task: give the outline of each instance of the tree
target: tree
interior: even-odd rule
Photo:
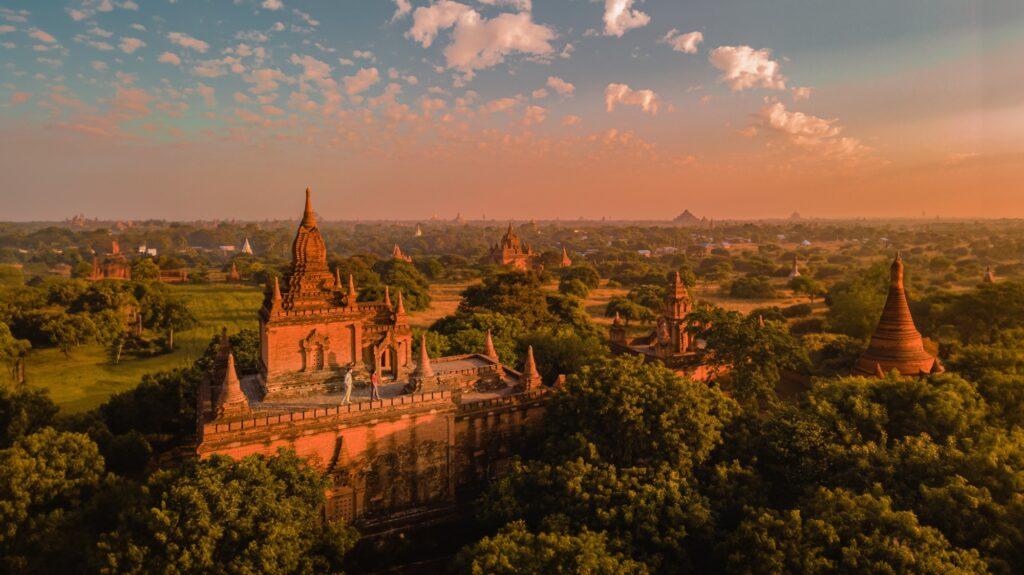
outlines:
[[[704,307],[693,310],[689,317],[691,334],[705,341],[708,352],[704,354],[704,361],[709,365],[720,368],[727,368],[729,372],[724,385],[741,404],[755,408],[766,403],[774,403],[777,399],[775,391],[784,371],[802,372],[808,368],[809,361],[805,350],[780,322],[768,321],[755,317],[744,317],[737,312],[716,308]]]
[[[577,279],[571,279],[561,278],[558,288],[559,292],[573,297],[582,298],[580,299],[586,298],[589,292],[588,286],[583,282]]]
[[[599,287],[600,281],[600,277],[598,271],[590,265],[584,264],[574,264],[574,265],[561,269],[559,273],[561,281],[566,281],[577,280],[583,283],[589,290]]]
[[[987,565],[974,550],[965,550],[955,547],[936,529],[920,525],[913,512],[893,510],[889,497],[867,494],[858,495],[849,491],[821,489],[797,510],[752,509],[750,515],[728,539],[723,546],[727,566],[731,572],[758,574],[782,573],[827,574],[894,573],[921,574],[961,574],[988,573]]]
[[[230,572],[280,574],[338,571],[343,554],[355,543],[356,533],[343,522],[325,523],[322,518],[326,480],[320,472],[309,466],[293,452],[281,450],[273,457],[253,455],[237,461],[221,456],[154,473],[146,482],[145,489],[119,516],[116,528],[102,536],[96,553],[101,571],[125,573],[173,572],[182,574],[219,572],[230,566]]]
[[[168,350],[174,350],[174,332],[190,328],[198,324],[198,319],[183,300],[175,298],[165,298],[158,309],[152,310],[153,326],[166,332],[167,336],[166,341]]]
[[[87,312],[78,313],[61,313],[53,316],[43,325],[42,329],[52,343],[57,346],[66,358],[70,358],[70,352],[73,348],[83,345],[93,339],[96,335],[96,326]]]
[[[31,344],[29,341],[15,338],[11,333],[8,325],[0,321],[0,363],[4,364],[10,371],[13,380],[18,384],[23,384],[25,381],[25,364],[31,348]]]
[[[735,404],[718,390],[679,376],[661,365],[644,363],[641,357],[622,356],[607,360],[594,362],[568,378],[564,390],[552,399],[546,414],[546,426],[554,437],[577,437],[596,446],[603,460],[622,466],[649,465],[664,462],[678,469],[688,469],[705,459],[720,440],[723,426],[736,413]]]
[[[776,297],[776,292],[768,278],[760,276],[746,276],[735,279],[730,285],[729,294],[733,298],[756,299],[767,299]]]
[[[58,411],[57,407],[50,399],[46,391],[41,389],[33,389],[24,385],[8,386],[0,386],[0,449],[10,447],[13,443],[21,438],[34,433],[51,424]]]
[[[825,287],[818,281],[806,276],[801,275],[793,278],[788,282],[787,287],[795,293],[805,294],[812,303],[818,297],[824,295],[826,291]]]
[[[558,575],[643,575],[649,573],[644,565],[612,550],[605,535],[584,529],[578,534],[568,534],[553,532],[531,533],[522,522],[515,522],[506,526],[496,535],[484,538],[472,546],[460,552],[456,562],[456,571],[468,575],[492,575],[531,573]]]
[[[131,264],[131,277],[133,281],[150,281],[159,279],[160,269],[152,259],[143,257],[133,260]]]
[[[546,298],[539,277],[534,273],[514,271],[507,271],[485,277],[482,283],[469,286],[463,293],[463,300],[459,306],[459,311],[466,312],[481,311],[485,310],[518,317],[526,327],[530,328],[551,320]]]
[[[655,320],[655,314],[648,308],[638,304],[627,297],[617,296],[612,296],[605,308],[605,317],[613,317],[617,315],[628,324],[631,321],[638,321],[642,323],[649,323]]]
[[[888,272],[885,267],[877,265],[861,273],[854,274],[848,279],[837,283],[829,290],[826,302],[828,306],[827,317],[831,330],[859,339],[865,340],[873,333],[886,298],[888,279]]]
[[[104,474],[104,464],[95,444],[82,434],[58,432],[51,428],[47,428],[19,439],[10,447],[0,450],[0,562],[3,571],[10,573],[67,573],[82,569],[87,545],[83,545],[80,537],[82,509],[100,487]]]

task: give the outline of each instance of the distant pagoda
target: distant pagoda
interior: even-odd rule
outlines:
[[[702,224],[702,220],[687,209],[672,220],[674,223],[686,226],[698,226]]]
[[[854,375],[873,376],[881,377],[894,370],[905,376],[913,376],[942,372],[943,368],[937,358],[925,350],[922,336],[916,328],[908,304],[904,287],[904,264],[898,253],[891,266],[889,291],[881,317],[867,349],[858,360],[854,369]]]

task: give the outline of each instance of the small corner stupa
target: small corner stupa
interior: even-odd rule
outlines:
[[[854,375],[877,377],[895,370],[901,375],[912,376],[941,372],[943,368],[935,356],[925,350],[923,338],[916,328],[907,301],[904,286],[904,264],[898,253],[890,268],[890,284],[886,302],[881,316],[868,348],[858,360],[853,371]]]

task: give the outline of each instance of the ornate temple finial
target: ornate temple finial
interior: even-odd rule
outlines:
[[[347,304],[350,306],[355,306],[358,295],[356,291],[354,280],[354,276],[351,274],[349,274],[348,279],[348,290],[347,294],[348,298]]]
[[[280,302],[282,298],[279,282],[279,278],[276,276],[274,276],[273,281],[272,302]]]
[[[885,378],[885,374],[881,367],[880,363],[876,362],[875,365],[875,376],[878,378],[883,379]]]
[[[334,288],[340,290],[342,286],[342,283],[340,275],[340,268],[336,266],[334,276]]]
[[[228,336],[227,328],[226,327],[222,327],[220,339],[220,345],[222,349],[226,349],[230,344]]]
[[[430,377],[434,375],[434,372],[432,368],[427,348],[426,331],[421,336],[419,360],[417,366],[415,374],[416,375],[421,378]]]
[[[306,227],[311,227],[316,226],[316,220],[311,203],[311,189],[307,186],[306,191],[305,208],[301,224]]]
[[[396,316],[403,316],[406,312],[403,299],[402,291],[398,289],[397,295],[397,299]]]
[[[765,323],[763,315],[759,314],[758,317],[758,325],[761,329],[765,327]]]
[[[904,288],[904,266],[900,252],[897,251],[896,256],[891,266],[891,288],[897,288],[901,290]]]
[[[218,418],[229,414],[248,411],[249,407],[248,400],[241,388],[240,382],[236,370],[233,354],[229,351],[227,357],[227,362],[223,384],[219,393],[216,411]]]
[[[484,355],[489,358],[496,362],[500,362],[500,360],[493,343],[492,335],[491,330],[488,330],[486,335],[485,346],[485,350]]]
[[[385,287],[384,302],[388,309],[392,309],[392,303],[390,297],[390,293],[389,286],[385,284]]]
[[[538,388],[542,384],[542,380],[536,365],[532,345],[528,349],[522,374],[523,378],[523,387],[527,390]]]

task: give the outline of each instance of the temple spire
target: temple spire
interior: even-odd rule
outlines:
[[[427,348],[426,331],[421,336],[419,360],[416,370],[415,375],[421,378],[430,377],[434,375],[434,372],[432,368]]]
[[[334,288],[340,290],[342,287],[342,283],[340,275],[340,268],[336,267],[334,277]]]
[[[314,212],[313,211],[311,203],[311,189],[307,186],[305,193],[306,194],[305,201],[305,208],[301,224],[306,227],[313,227],[317,224]]]
[[[281,302],[282,298],[279,282],[279,278],[275,275],[273,279],[272,296],[272,302],[276,304]]]
[[[406,312],[403,299],[402,291],[398,289],[397,295],[397,299],[396,316],[403,316]]]
[[[486,335],[485,346],[485,350],[484,355],[489,358],[498,363],[500,360],[493,343],[492,335],[491,330],[488,330]]]
[[[522,376],[523,378],[522,383],[525,390],[538,388],[542,384],[542,380],[536,365],[532,345],[528,349],[524,365]]]
[[[918,375],[922,373],[930,373],[935,369],[942,369],[941,365],[937,365],[935,357],[924,349],[924,342],[914,323],[906,297],[904,282],[904,265],[901,256],[898,251],[890,269],[890,285],[886,301],[876,329],[866,350],[857,361],[854,371],[856,375],[877,376],[878,372],[886,373],[894,369],[903,375]]]
[[[356,291],[354,279],[353,275],[349,273],[348,280],[347,305],[350,306],[355,306],[357,299],[358,295]]]
[[[234,413],[238,413],[248,411],[249,407],[248,400],[241,388],[240,381],[237,375],[233,354],[229,351],[227,357],[227,363],[223,383],[218,398],[216,414],[220,417]]]
[[[385,284],[385,287],[384,302],[388,309],[392,309],[392,302],[391,302],[389,286]]]

